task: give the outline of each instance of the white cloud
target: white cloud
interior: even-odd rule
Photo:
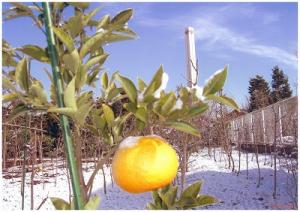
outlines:
[[[195,29],[195,33],[196,39],[203,40],[208,40],[210,46],[217,45],[222,45],[233,50],[251,54],[256,56],[274,59],[276,61],[281,62],[287,65],[294,66],[292,67],[297,68],[297,58],[295,55],[275,46],[264,45],[256,41],[252,38],[244,36],[241,34],[234,32],[228,28],[211,22],[200,18],[195,21],[194,25]]]
[[[152,27],[162,27],[182,32],[187,25],[195,27],[195,38],[199,40],[205,41],[205,45],[211,49],[221,47],[229,48],[228,49],[253,55],[264,58],[269,58],[277,62],[282,63],[297,68],[297,58],[294,53],[291,53],[281,48],[275,46],[267,45],[256,40],[256,37],[234,31],[230,24],[232,25],[231,19],[242,18],[245,16],[249,19],[257,20],[258,22],[257,16],[261,16],[262,24],[266,25],[276,22],[279,18],[279,14],[259,10],[251,4],[242,4],[238,6],[230,4],[216,9],[209,8],[201,9],[201,11],[191,11],[188,16],[184,15],[179,16],[168,19],[155,19],[143,16],[143,19],[139,20],[139,24]],[[183,32],[178,36],[183,37]]]

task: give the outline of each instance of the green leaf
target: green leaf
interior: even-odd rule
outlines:
[[[111,89],[108,93],[107,98],[108,101],[110,101],[121,93],[122,90],[123,92],[123,89],[121,88],[115,88]],[[120,96],[119,96],[120,98],[122,97]]]
[[[135,86],[133,82],[129,79],[125,77],[118,75],[116,77],[118,81],[120,81],[121,84],[123,88],[131,102],[136,103],[137,101],[137,91]]]
[[[51,101],[55,104],[57,100],[56,95],[56,88],[54,84],[52,83],[51,82],[50,91],[50,97]]]
[[[138,36],[135,32],[130,29],[126,27],[127,28],[123,28],[116,30],[116,31],[125,35],[133,38],[137,38]]]
[[[88,23],[91,19],[91,18],[95,16],[96,14],[102,7],[98,7],[96,8],[89,13],[84,17],[84,25],[87,25]]]
[[[106,28],[106,27],[110,22],[110,16],[108,15],[106,15],[102,17],[99,21],[97,26],[97,30],[99,30],[101,28]]]
[[[53,10],[62,9],[66,6],[65,5],[64,2],[53,2]]]
[[[189,124],[184,122],[174,121],[168,121],[167,123],[166,121],[166,126],[170,127],[183,132],[199,137],[200,137],[200,134],[198,130]]]
[[[144,89],[148,86],[146,84],[142,79],[138,78],[138,87],[139,91],[142,91],[140,92],[144,91]]]
[[[204,87],[203,91],[203,95],[205,96],[214,94],[222,89],[224,85],[227,75],[227,71],[228,67],[226,65],[225,68],[223,70],[219,71],[216,72],[212,77],[206,84]]]
[[[197,202],[195,198],[189,197],[183,197],[185,198],[180,198],[176,203],[175,205],[181,209],[185,209],[197,207]]]
[[[162,207],[162,200],[159,195],[157,191],[152,191],[152,197],[154,201],[154,204],[160,208]]]
[[[17,13],[11,13],[5,14],[4,19],[4,21],[12,20],[13,19],[23,17],[29,16],[29,17],[31,16],[32,18],[32,14],[30,14],[26,12],[19,12]]]
[[[97,210],[100,203],[100,197],[98,196],[97,196],[90,198],[90,199],[86,205],[84,207],[85,210]]]
[[[148,118],[148,114],[146,109],[143,107],[139,107],[141,108],[138,108],[134,114],[137,118],[145,123],[147,123]]]
[[[80,56],[80,58],[84,58],[89,51],[90,53],[90,49],[91,50],[93,46],[98,46],[101,41],[103,40],[104,36],[105,33],[100,33],[100,32],[96,34],[90,38],[83,44],[79,54]]]
[[[187,198],[191,197],[192,198],[196,198],[200,191],[202,184],[202,182],[200,181],[197,182],[188,186],[183,192],[181,196],[181,198]]]
[[[146,124],[138,119],[136,119],[136,126],[137,130],[141,131],[145,129],[146,125]]]
[[[193,106],[190,108],[189,109],[187,114],[185,118],[195,117],[196,116],[204,112],[209,108],[207,104],[204,103],[200,105]]]
[[[75,48],[74,45],[72,37],[62,29],[61,28],[53,27],[53,31],[58,38],[65,44],[70,54],[71,53],[72,53]]]
[[[147,206],[146,206],[148,210],[161,210],[162,208],[155,205],[156,204],[151,203],[147,203]]]
[[[144,100],[146,100],[150,97],[148,96],[153,96],[153,94],[161,85],[162,81],[162,77],[164,70],[163,72],[163,68],[161,65],[152,79],[149,85],[146,89],[144,93]]]
[[[222,104],[226,105],[234,109],[239,111],[240,110],[238,106],[234,100],[228,97],[224,96],[208,95],[206,98],[206,99],[215,101]]]
[[[197,202],[197,206],[204,206],[213,204],[217,203],[217,199],[211,196],[207,195],[199,195],[196,199]]]
[[[69,107],[60,108],[54,107],[50,107],[47,111],[47,112],[52,113],[57,113],[69,116],[69,117],[74,118],[75,114],[77,110],[74,109]]]
[[[44,104],[42,103],[48,103],[47,99],[47,95],[45,91],[39,82],[34,81],[31,86],[29,90],[29,93],[34,96],[37,97],[40,102],[40,103]]]
[[[69,107],[74,109],[77,110],[76,98],[75,91],[75,78],[73,78],[69,84],[67,86],[64,92],[64,103],[66,107]]]
[[[24,90],[27,91],[29,90],[30,81],[27,66],[27,60],[28,59],[24,58],[17,64],[16,69],[15,76],[17,84]]]
[[[101,70],[99,69],[95,70],[93,70],[92,73],[87,76],[87,84],[93,86],[92,84],[97,80],[99,79],[98,76],[98,75]]]
[[[97,27],[98,23],[98,21],[94,20],[89,20],[87,24],[86,25],[86,26],[93,27]]]
[[[45,68],[41,70],[44,70],[48,77],[51,82],[53,83],[53,77],[51,73]]]
[[[185,87],[181,87],[179,91],[179,95],[180,97],[183,101],[184,102],[190,101],[188,100],[189,98],[189,92],[187,88]]]
[[[175,92],[171,92],[171,93],[167,95],[167,99],[166,100],[162,106],[161,109],[161,113],[164,115],[168,114],[173,107],[175,106],[176,102],[176,97],[174,93]]]
[[[91,102],[93,95],[92,91],[88,91],[90,92],[84,92],[77,98],[76,103],[78,108],[85,104],[85,103],[90,102]]]
[[[71,53],[67,53],[63,55],[63,61],[66,69],[71,71],[73,74],[73,75],[77,73],[78,69],[81,64],[81,62],[77,49],[74,49]]]
[[[102,116],[99,114],[95,114],[93,117],[93,123],[96,127],[98,129],[103,130],[106,125],[106,120],[104,116],[102,114]]]
[[[89,59],[90,58],[104,54],[105,54],[103,47],[100,45],[102,45],[102,41],[98,41],[94,46],[92,46],[88,53],[90,54],[90,55]],[[89,39],[88,37],[87,40]]]
[[[81,87],[84,86],[87,80],[87,73],[86,68],[85,70],[82,66],[78,69],[80,70],[76,72],[75,81],[75,87],[77,91],[80,90]]]
[[[10,102],[16,100],[18,98],[18,94],[16,93],[8,93],[10,94],[6,94],[2,95],[2,103]]]
[[[112,77],[110,81],[108,84],[107,90],[106,88],[104,92],[105,96],[104,94],[105,97],[103,97],[107,99],[108,94],[114,89],[116,88],[116,85],[112,79]]]
[[[108,56],[107,54],[102,54],[104,55],[101,55],[93,57],[87,61],[88,62],[84,65],[84,69],[87,71],[93,66],[96,64],[100,66],[104,63]]]
[[[5,21],[10,20],[16,18],[25,16],[34,17],[34,16],[30,8],[26,5],[20,3],[14,2],[10,3],[12,4],[16,7],[12,7],[7,10],[3,12],[3,16]]]
[[[101,84],[104,89],[107,89],[108,85],[108,76],[106,72],[104,72],[101,77]]]
[[[11,111],[8,117],[7,122],[10,122],[16,118],[26,113],[28,113],[29,110],[30,112],[30,108],[22,103],[17,105],[11,110]]]
[[[75,115],[75,117],[76,121],[80,124],[78,125],[84,126],[85,120],[93,106],[94,105],[90,102],[87,102],[83,104],[78,108],[78,110]]]
[[[137,107],[135,103],[128,102],[130,103],[126,103],[122,106],[129,112],[136,113],[137,109]]]
[[[122,133],[123,129],[123,124],[119,124],[119,123],[115,125],[112,130],[114,139],[118,139]],[[122,139],[123,138],[119,139],[122,140]]]
[[[83,27],[83,23],[82,16],[74,16],[70,17],[66,25],[66,27],[70,33],[73,39],[75,37],[82,31]]]
[[[171,187],[169,183],[168,185],[164,186],[164,187],[159,189],[159,192],[164,193],[166,193]]]
[[[103,112],[104,112],[104,116],[109,127],[112,127],[113,123],[115,118],[113,110],[107,105],[106,104],[102,104]]]
[[[32,11],[27,5],[16,2],[11,2],[11,4],[13,4],[15,6],[19,9],[27,12],[31,14],[32,14]]]
[[[2,84],[3,88],[5,88],[11,90],[16,91],[16,88],[15,87],[9,79],[3,76],[2,77]]]
[[[38,46],[34,45],[26,45],[19,49],[19,50],[25,54],[39,61],[49,63],[50,61],[50,60],[46,51],[42,48]]]
[[[173,186],[175,187],[172,187],[165,193],[164,194],[160,193],[159,194],[164,203],[167,205],[168,209],[174,209],[174,205],[177,195],[177,191],[178,187],[177,186]]]
[[[116,25],[122,25],[128,22],[131,17],[132,17],[133,11],[132,9],[129,9],[125,10],[119,13],[111,20],[111,24]]]
[[[53,206],[54,204],[55,209],[60,210],[70,210],[70,204],[64,200],[59,198],[53,197],[49,198],[51,199]]]
[[[111,33],[113,34],[109,34],[108,36],[105,36],[105,42],[110,43],[122,41],[135,39],[134,38],[134,37],[128,35],[116,33]]]
[[[17,63],[14,59],[12,55],[7,53],[8,52],[2,51],[2,66],[11,66],[15,67],[17,64]]]
[[[114,138],[113,137],[107,130],[103,130],[105,131],[102,131],[102,137],[104,138],[104,142],[109,145],[112,146],[114,142]]]
[[[70,205],[70,210],[75,210],[75,200],[74,196],[71,200]]]

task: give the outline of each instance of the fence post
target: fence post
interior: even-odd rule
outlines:
[[[279,104],[278,107],[278,113],[279,123],[279,127],[280,141],[281,145],[282,143],[282,137],[283,139],[282,132],[282,117],[281,108]]]
[[[250,119],[251,125],[251,141],[253,145],[254,142],[254,134],[253,121],[253,115],[252,112],[250,117],[252,118]]]
[[[265,146],[266,144],[266,132],[265,123],[265,119],[264,110],[262,109],[261,113],[262,117],[262,121],[263,131],[263,142]]]
[[[231,123],[232,127],[231,126],[232,131],[231,129],[231,136],[234,143],[235,141],[235,130],[236,130],[235,126],[235,122],[234,119]]]

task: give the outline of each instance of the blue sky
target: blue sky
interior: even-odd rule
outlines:
[[[91,8],[101,5],[105,5],[96,17],[100,17],[108,13],[114,15],[125,8],[133,8],[135,12],[133,18],[129,23],[129,27],[135,31],[140,37],[136,40],[121,42],[108,45],[105,49],[110,55],[104,67],[110,74],[117,70],[129,77],[136,82],[138,76],[148,82],[161,63],[169,76],[169,81],[167,89],[174,89],[179,85],[186,85],[186,61],[184,37],[184,29],[188,26],[194,27],[196,40],[196,52],[200,68],[199,83],[201,87],[205,80],[217,70],[229,63],[229,75],[224,90],[226,94],[236,99],[240,106],[244,104],[248,95],[249,78],[258,74],[263,76],[267,81],[271,82],[271,68],[276,65],[282,68],[289,78],[290,84],[295,95],[297,79],[297,25],[297,3],[205,3],[201,2],[195,3],[131,3],[93,3]],[[46,46],[44,35],[32,24],[29,18],[24,18],[2,23],[3,38],[16,47],[26,44],[35,44]],[[48,66],[35,62],[32,66],[32,74],[42,80],[46,88],[50,88],[48,79],[41,69]],[[8,8],[9,4],[3,3],[3,10]]]

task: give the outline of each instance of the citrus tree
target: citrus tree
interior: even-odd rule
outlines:
[[[113,156],[123,138],[129,135],[138,135],[146,127],[159,125],[175,129],[199,137],[200,135],[197,129],[188,123],[189,119],[201,114],[209,108],[208,101],[215,101],[237,109],[239,108],[233,100],[225,96],[217,96],[216,93],[223,87],[227,74],[227,66],[213,75],[202,89],[198,87],[188,88],[183,86],[178,92],[165,90],[168,80],[168,76],[161,65],[148,84],[139,78],[137,84],[119,72],[115,72],[110,76],[102,70],[105,62],[109,56],[102,47],[107,44],[136,38],[136,33],[127,26],[133,14],[133,9],[124,10],[113,17],[105,15],[98,20],[94,18],[100,8],[89,10],[89,3],[82,2],[70,3],[56,2],[51,4],[51,29],[54,33],[55,49],[51,51],[48,46],[27,45],[15,48],[2,39],[3,86],[8,92],[2,96],[3,103],[19,100],[18,103],[11,112],[9,121],[26,113],[47,113],[59,120],[58,116],[67,116],[74,127],[72,143],[83,206],[87,208],[96,208],[99,198],[90,198],[93,181],[97,172],[109,158]],[[88,181],[84,180],[82,166],[82,147],[80,139],[80,128],[86,128],[101,139],[98,140],[109,145],[110,149],[107,155],[99,161]],[[62,89],[63,107],[58,105],[57,79],[47,71],[51,85],[50,91],[45,90],[42,82],[31,75],[30,63],[35,60],[47,64],[54,64],[51,55],[54,50],[57,54],[58,73]],[[4,12],[4,20],[9,20],[21,17],[30,17],[37,27],[41,29],[41,33],[47,33],[44,29],[46,20],[44,8],[37,4],[11,3],[12,7]],[[129,99],[128,103],[122,103],[125,112],[118,117],[114,112],[111,105],[125,98]],[[71,209],[73,205],[53,197],[53,202],[56,208]],[[129,133],[124,134],[124,129],[128,120],[134,118],[134,126]],[[67,7],[71,7],[75,14],[65,20],[63,15]],[[101,94],[97,98],[92,88],[99,82],[101,86]],[[200,189],[198,185],[192,196],[186,195],[185,199],[197,198]],[[180,209],[187,208],[181,200],[178,204]],[[160,199],[156,198],[155,201],[165,208]],[[202,204],[198,202],[193,202],[192,208]],[[148,208],[160,208],[153,204]],[[170,193],[174,196],[174,188]],[[164,198],[164,194],[159,197]]]

